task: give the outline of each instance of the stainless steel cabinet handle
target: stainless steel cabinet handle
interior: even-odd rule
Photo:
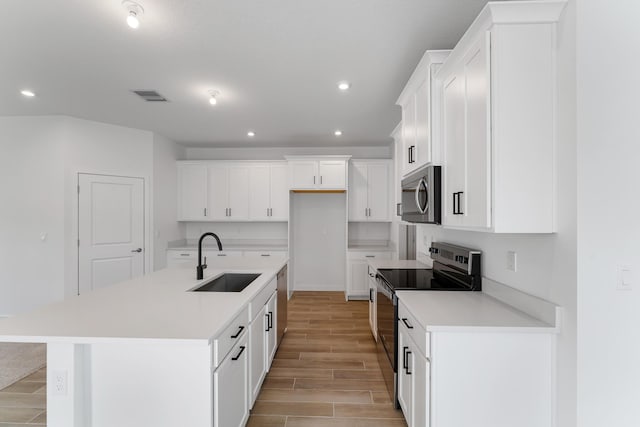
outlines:
[[[191,256],[191,254],[187,253],[181,253],[180,256]]]
[[[269,257],[272,255],[268,254],[261,254],[261,257]]]
[[[228,256],[225,254],[217,254],[217,256],[222,257]]]
[[[366,258],[375,258],[375,255],[365,255]]]
[[[323,182],[323,178],[321,175],[320,177],[320,182],[321,186]]]
[[[204,208],[204,215],[206,218],[207,214],[207,208]]]
[[[316,183],[316,175],[315,177],[314,175],[313,180],[314,186]]]
[[[133,253],[138,253],[142,252],[142,248],[138,248],[130,251]]]
[[[232,208],[229,208],[229,215],[231,218],[232,214]]]

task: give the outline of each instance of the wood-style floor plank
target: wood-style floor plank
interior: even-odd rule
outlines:
[[[343,292],[295,292],[288,305],[288,331],[280,346],[252,411],[248,427],[406,427],[402,414],[392,406],[377,360],[376,347],[370,332],[368,321],[368,301],[345,301]]]

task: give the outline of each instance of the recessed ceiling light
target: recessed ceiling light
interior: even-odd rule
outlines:
[[[122,5],[127,9],[128,13],[126,20],[128,26],[133,29],[137,29],[140,24],[139,17],[143,15],[144,11],[143,7],[139,4],[133,1],[129,0],[123,0]]]
[[[21,94],[26,97],[34,97],[35,95],[35,93],[34,92],[30,90],[25,89],[20,91]]]
[[[214,90],[210,90],[209,93],[210,97],[209,99],[209,103],[212,105],[216,105],[217,103],[217,98],[219,95],[219,91]]]
[[[350,87],[350,83],[345,81],[343,81],[338,83],[338,87],[341,91],[345,91],[349,89]]]
[[[256,135],[254,131],[248,131],[247,134],[248,137],[255,137],[255,135]]]
[[[334,133],[334,135],[338,137],[342,135],[342,131],[340,130],[336,130]]]

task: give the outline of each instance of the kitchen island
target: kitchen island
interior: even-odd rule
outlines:
[[[205,279],[197,281],[194,269],[167,269],[41,308],[33,312],[0,321],[0,342],[47,343],[47,407],[48,425],[53,427],[108,426],[231,426],[245,423],[252,400],[249,391],[262,381],[265,373],[250,372],[250,366],[261,366],[267,370],[274,352],[261,354],[250,346],[249,329],[269,334],[275,327],[274,323],[275,277],[287,260],[231,259],[218,262],[205,271]],[[259,277],[241,292],[188,292],[221,273],[260,273]]]

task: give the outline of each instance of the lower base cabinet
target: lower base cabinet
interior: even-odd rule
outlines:
[[[378,339],[377,334],[377,319],[376,308],[377,288],[375,274],[376,276],[376,270],[369,266],[367,272],[368,276],[369,292],[369,323],[371,331],[375,341],[377,342]]]
[[[390,252],[376,251],[369,252],[355,251],[348,251],[347,256],[347,278],[346,295],[347,299],[365,299],[369,297],[368,263],[369,260],[376,259],[391,259],[392,255]]]
[[[213,373],[213,393],[214,397],[213,418],[213,427],[227,427],[244,426],[249,416],[249,384],[248,375],[249,371],[248,360],[248,334],[244,332],[244,337],[238,341],[232,350]]]
[[[249,332],[250,336],[250,362],[249,366],[250,374],[250,407],[252,407],[260,391],[262,383],[266,375],[267,369],[266,345],[268,329],[267,306],[264,306],[252,321]]]
[[[429,359],[422,354],[419,348],[408,333],[408,327],[402,321],[398,321],[398,399],[407,422],[408,427],[427,427],[429,424]]]

